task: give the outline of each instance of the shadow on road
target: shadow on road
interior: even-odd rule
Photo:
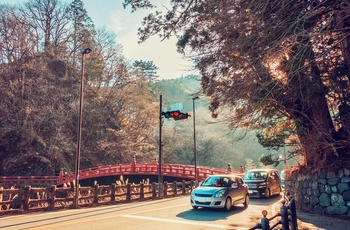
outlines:
[[[187,220],[204,221],[213,221],[223,219],[227,219],[229,216],[237,214],[247,209],[246,207],[242,206],[233,206],[230,211],[226,211],[222,209],[198,208],[197,210],[191,209],[178,214],[177,217],[182,218]]]
[[[233,206],[230,211],[226,211],[222,209],[198,208],[200,209],[194,210],[196,209],[190,209],[185,211],[178,214],[177,213],[177,217],[188,220],[201,221],[210,221],[223,220],[233,215],[235,215],[245,211],[249,208],[239,205],[235,206]],[[250,205],[267,206],[272,205],[277,202],[280,201],[283,196],[281,195],[277,195],[279,196],[275,196],[268,198],[251,198],[250,200]],[[262,217],[260,213],[260,212],[257,213],[257,218],[251,219],[252,223],[259,222],[261,217]]]
[[[270,205],[275,203],[282,199],[283,195],[276,195],[278,196],[274,196],[269,198],[255,198],[251,197],[250,200],[250,204],[259,205]]]

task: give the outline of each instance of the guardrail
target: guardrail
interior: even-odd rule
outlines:
[[[145,183],[137,184],[129,184],[119,185],[115,184],[104,186],[100,186],[96,184],[92,187],[79,187],[78,206],[82,207],[87,206],[95,206],[105,204],[113,204],[151,199],[158,199],[178,196],[179,195],[189,195],[195,185],[195,181],[187,181],[177,182],[159,184],[155,183],[149,184]],[[72,208],[74,200],[74,187],[58,187],[52,184],[51,188],[33,188],[28,186],[23,189],[4,189],[0,186],[0,214],[10,214],[34,211],[53,210],[68,208]]]
[[[273,216],[269,218],[266,217],[268,213],[267,213],[266,209],[262,211],[263,218],[261,219],[261,223],[259,223],[255,226],[249,229],[250,230],[260,229],[265,230],[271,230],[275,229],[278,225],[281,225],[281,229],[284,230],[298,230],[297,221],[296,207],[294,198],[288,195],[287,196],[282,203],[282,205],[280,209],[280,212]],[[274,224],[270,226],[270,222],[281,216],[281,219]]]

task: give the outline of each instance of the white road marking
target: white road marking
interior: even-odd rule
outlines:
[[[122,217],[138,219],[148,220],[164,222],[182,224],[191,225],[209,227],[213,228],[228,229],[235,229],[237,230],[237,228],[234,228],[226,225],[210,224],[201,223],[193,221],[188,221],[174,220],[161,218],[149,217],[144,216],[128,215],[121,215]]]

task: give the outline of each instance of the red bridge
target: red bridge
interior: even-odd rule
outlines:
[[[158,163],[137,163],[133,160],[131,164],[121,164],[102,166],[79,170],[79,180],[94,178],[98,178],[110,176],[127,175],[159,175],[158,170]],[[74,181],[75,176],[73,172],[69,173],[64,173],[62,170],[58,176],[0,176],[0,186],[7,184],[25,184],[46,183],[60,185]],[[194,180],[195,178],[195,167],[192,165],[168,164],[162,164],[162,176],[167,176],[181,179]],[[217,174],[224,174],[228,173],[226,169],[214,168],[202,166],[197,167],[197,177],[199,181],[204,180],[208,175]],[[239,172],[229,172],[240,174]]]

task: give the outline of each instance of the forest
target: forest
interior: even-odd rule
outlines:
[[[80,96],[80,84],[84,85],[84,98],[82,126],[81,168],[112,164],[127,163],[135,156],[138,162],[154,162],[158,155],[159,125],[159,94],[164,96],[164,107],[182,101],[184,112],[192,113],[192,96],[198,96],[196,111],[196,130],[199,166],[225,167],[229,162],[236,168],[243,164],[248,167],[281,167],[290,158],[296,166],[312,171],[324,168],[341,168],[349,164],[350,113],[349,88],[350,70],[349,33],[350,29],[349,2],[340,0],[316,0],[227,1],[217,0],[193,1],[169,1],[172,6],[145,17],[138,32],[140,43],[155,35],[165,39],[173,35],[178,37],[177,48],[180,53],[190,53],[200,73],[200,77],[191,75],[170,80],[161,80],[157,74],[157,69],[152,60],[128,60],[123,54],[123,45],[117,43],[116,35],[104,28],[97,28],[87,13],[82,0],[73,0],[69,5],[56,0],[29,0],[23,4],[11,5],[0,5],[0,82],[2,90],[0,97],[0,175],[56,175],[60,170],[73,171],[77,148]],[[168,163],[193,164],[193,122],[189,119],[178,121],[162,119],[164,161]],[[124,0],[125,10],[132,12],[153,6],[149,0]],[[82,56],[82,51],[89,47],[93,52]],[[83,56],[85,78],[82,82]]]
[[[253,157],[256,163],[263,149],[257,145],[247,148],[233,144],[234,138],[221,132],[228,127],[221,122],[211,121],[208,98],[201,94],[200,76],[191,76],[170,80],[160,80],[157,74],[157,67],[149,60],[128,61],[122,52],[122,44],[116,43],[116,35],[104,29],[96,28],[84,8],[83,1],[75,0],[67,5],[55,0],[32,0],[20,5],[0,5],[0,81],[1,87],[0,122],[0,175],[57,175],[60,170],[73,171],[76,160],[82,63],[82,51],[88,47],[93,51],[84,56],[84,80],[81,153],[80,163],[82,169],[101,165],[130,163],[135,155],[138,162],[150,163],[158,158],[159,95],[163,94],[165,106],[182,101],[186,111],[192,113],[192,95],[197,93],[201,98],[198,102],[197,128],[198,150],[198,165],[226,168],[228,161],[236,168],[243,164],[253,165]],[[164,132],[163,137],[164,163],[193,164],[193,126],[192,119],[177,122],[164,120]]]
[[[85,56],[84,98],[82,124],[81,168],[117,163],[129,163],[134,155],[141,161],[151,162],[157,149],[155,138],[156,116],[146,117],[145,113],[157,113],[157,99],[150,91],[146,69],[142,75],[139,62],[128,63],[122,52],[122,45],[116,43],[116,35],[104,29],[97,29],[84,8],[83,2],[77,0],[68,5],[55,0],[33,0],[20,5],[0,5],[0,66],[1,85],[0,152],[0,175],[56,175],[60,170],[73,171],[77,148],[80,91],[82,64],[82,50],[88,47],[93,51]],[[150,62],[143,62],[145,69]]]
[[[231,128],[261,129],[258,135],[259,143],[266,148],[279,149],[288,146],[294,148],[287,157],[298,156],[303,160],[299,168],[311,171],[318,171],[322,169],[335,169],[347,167],[349,163],[350,135],[350,117],[349,90],[350,68],[350,2],[342,0],[268,0],[264,1],[250,0],[239,1],[235,0],[217,0],[189,1],[185,0],[169,1],[172,6],[161,9],[157,8],[148,0],[124,0],[124,6],[134,11],[146,8],[154,10],[143,21],[138,31],[139,39],[141,43],[153,36],[158,36],[164,40],[175,35],[178,39],[177,46],[178,52],[191,55],[201,75],[202,90],[210,99],[210,110],[215,118],[224,115]],[[268,154],[261,159],[266,164],[276,164],[279,158]]]

